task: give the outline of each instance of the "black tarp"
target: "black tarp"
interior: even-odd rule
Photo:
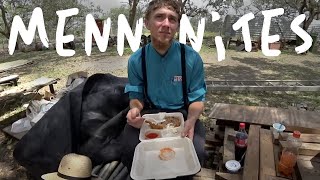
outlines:
[[[32,176],[39,179],[42,174],[57,171],[61,158],[66,154],[73,152],[86,155],[90,157],[94,165],[115,160],[119,160],[122,152],[118,139],[126,123],[125,116],[128,110],[129,99],[127,94],[123,94],[127,78],[122,78],[107,74],[95,74],[90,77],[84,82],[69,92],[56,103],[42,118],[17,144],[14,150],[13,154],[16,160],[30,172]]]

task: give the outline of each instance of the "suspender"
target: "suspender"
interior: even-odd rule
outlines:
[[[182,86],[184,105],[184,109],[188,110],[188,104],[189,106],[187,92],[186,73],[186,69],[185,50],[185,45],[181,43],[180,42],[181,52],[181,61],[182,79]],[[142,70],[143,78],[144,90],[144,94],[150,106],[150,108],[155,108],[155,106],[152,102],[148,95],[148,90],[147,75],[146,70],[145,49],[145,45],[142,49],[142,55],[141,53],[142,61]]]
[[[188,101],[187,87],[186,76],[186,68],[185,51],[185,45],[181,43],[180,42],[181,52],[181,60],[182,76],[182,81],[183,93],[184,107],[187,111],[188,109],[189,104]]]
[[[152,102],[148,95],[148,88],[147,77],[146,68],[145,53],[145,45],[142,49],[142,68],[143,80],[144,90],[144,94],[150,106],[150,108],[154,109],[155,107],[155,106]]]

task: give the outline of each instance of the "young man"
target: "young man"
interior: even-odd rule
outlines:
[[[127,115],[127,124],[124,130],[124,143],[125,150],[122,161],[130,171],[135,147],[139,142],[139,129],[143,122],[142,114],[161,111],[170,112],[180,111],[184,113],[185,119],[185,127],[182,136],[186,136],[193,141],[200,162],[202,165],[205,157],[204,142],[205,144],[205,131],[203,126],[198,119],[204,108],[204,99],[206,91],[206,87],[204,77],[203,63],[200,55],[189,46],[184,46],[184,51],[179,43],[173,39],[179,27],[180,17],[180,4],[175,0],[153,0],[149,5],[146,11],[145,18],[145,25],[151,34],[151,43],[147,44],[144,49],[140,48],[130,58],[128,64],[128,73],[129,83],[126,87],[125,92],[129,93],[130,103],[130,109]],[[183,73],[183,68],[182,64],[183,55],[185,60],[185,73]],[[183,79],[183,74],[187,75],[184,83]],[[145,61],[145,70],[143,65]]]

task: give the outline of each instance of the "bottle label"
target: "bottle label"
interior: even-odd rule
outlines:
[[[236,146],[241,147],[246,147],[247,145],[247,139],[236,139],[236,143],[235,141]]]

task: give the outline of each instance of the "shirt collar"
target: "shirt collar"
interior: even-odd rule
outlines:
[[[176,40],[173,40],[170,46],[167,51],[164,55],[160,55],[153,46],[151,42],[150,45],[151,48],[154,52],[156,54],[161,58],[166,58],[168,55],[169,54],[172,52],[176,44]]]

